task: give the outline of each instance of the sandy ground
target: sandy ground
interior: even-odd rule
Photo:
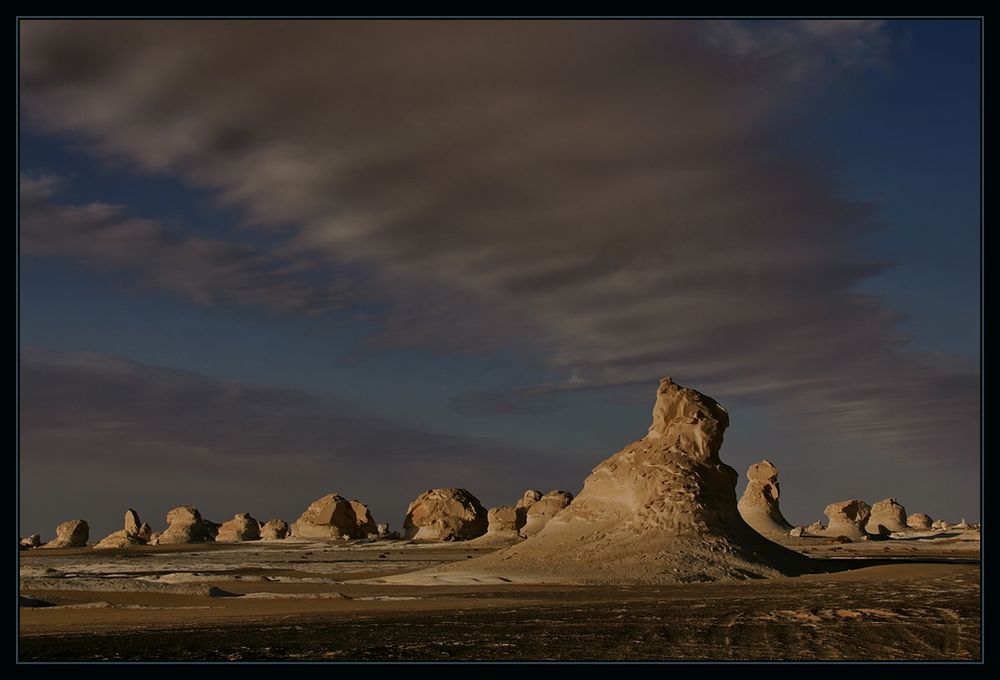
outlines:
[[[636,659],[979,659],[981,629],[979,543],[946,536],[935,540],[896,540],[837,545],[823,540],[803,540],[793,547],[818,560],[823,572],[795,578],[665,586],[571,586],[492,574],[453,572],[444,580],[412,572],[485,554],[492,549],[465,544],[417,545],[399,541],[341,545],[288,541],[236,545],[170,546],[109,551],[75,550],[28,551],[20,554],[21,592],[19,660],[245,660]]]

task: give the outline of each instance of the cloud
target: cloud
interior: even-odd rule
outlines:
[[[310,266],[303,258],[293,259],[279,257],[263,248],[224,240],[198,237],[155,221],[131,216],[123,206],[96,202],[83,205],[62,205],[55,201],[61,182],[61,178],[48,174],[20,176],[20,253],[25,256],[66,258],[102,272],[125,272],[142,285],[170,292],[206,306],[224,303],[241,306],[315,314],[341,307],[349,296],[346,279],[325,277],[310,281]]]
[[[20,438],[22,485],[33,492],[21,495],[22,528],[27,532],[48,531],[71,513],[87,518],[96,533],[116,529],[122,512],[130,505],[158,520],[170,507],[191,502],[215,520],[243,511],[293,520],[314,498],[333,491],[368,502],[375,516],[398,527],[407,503],[428,487],[466,486],[486,504],[510,503],[521,494],[526,479],[543,486],[578,484],[594,461],[582,460],[574,467],[533,451],[485,439],[453,436],[399,425],[389,418],[361,412],[340,401],[292,390],[228,381],[90,354],[61,355],[28,348],[20,360]],[[53,507],[52,498],[72,499]]]
[[[873,452],[974,461],[979,429],[978,371],[941,371],[908,352],[892,311],[856,291],[859,283],[883,266],[860,255],[859,238],[879,225],[873,207],[842,199],[822,164],[790,154],[781,142],[797,102],[822,89],[831,78],[884,62],[885,36],[880,22],[404,22],[89,22],[25,21],[21,23],[21,97],[31,125],[86,141],[96,153],[149,172],[173,173],[242,209],[247,224],[264,230],[295,224],[282,250],[372,271],[372,288],[388,302],[379,343],[487,352],[511,345],[534,350],[558,371],[594,386],[648,382],[666,373],[719,397],[771,404],[790,418],[810,417],[824,432],[850,436]],[[465,400],[467,411],[510,410],[512,396]]]

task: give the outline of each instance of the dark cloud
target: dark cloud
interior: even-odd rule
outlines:
[[[859,237],[878,226],[873,208],[842,199],[821,164],[785,154],[780,143],[794,103],[848,71],[882,63],[885,41],[880,22],[26,22],[21,23],[21,85],[27,119],[34,125],[87,140],[97,153],[127,161],[145,171],[174,173],[243,209],[248,225],[297,225],[282,250],[372,269],[376,288],[391,303],[380,342],[490,351],[511,343],[536,349],[579,387],[650,381],[669,373],[721,398],[745,398],[816,419],[825,434],[843,433],[875,454],[894,453],[971,461],[976,457],[979,422],[978,371],[943,371],[906,352],[893,314],[855,287],[880,266],[859,255]],[[511,409],[511,398],[478,396],[472,410]]]
[[[428,488],[444,486],[468,487],[486,504],[512,503],[527,483],[544,486],[571,485],[574,491],[596,460],[582,460],[566,465],[539,453],[485,439],[452,436],[398,425],[390,419],[361,412],[340,401],[291,390],[227,381],[94,355],[59,355],[28,349],[20,361],[20,444],[23,493],[21,498],[22,532],[49,532],[70,513],[88,520],[96,533],[113,530],[128,505],[150,515],[158,526],[170,506],[193,503],[215,520],[246,510],[266,518],[275,514],[291,521],[316,497],[334,491],[369,502],[376,517],[398,527],[409,500]]]
[[[225,240],[200,238],[151,220],[130,216],[123,206],[100,203],[81,205],[61,205],[54,200],[60,184],[59,178],[45,174],[20,176],[20,251],[22,255],[67,258],[103,272],[125,272],[142,284],[180,295],[202,305],[226,304],[314,314],[341,307],[349,296],[347,279],[326,276],[308,279],[310,266],[302,259],[282,258],[262,248]]]

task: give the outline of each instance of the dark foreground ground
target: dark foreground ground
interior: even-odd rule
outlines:
[[[94,618],[95,627],[83,633],[77,625],[58,625],[59,611],[33,612],[35,625],[22,626],[19,653],[20,660],[161,661],[269,660],[519,660],[844,659],[975,660],[981,658],[979,564],[898,564],[776,581],[648,587],[492,586],[458,592],[432,588],[385,590],[397,594],[383,599],[360,596],[375,591],[341,586],[344,597],[329,611],[303,613],[284,610],[247,609],[241,617],[192,618],[182,626],[147,621],[107,625],[115,619]],[[412,601],[402,599],[412,592],[420,593]],[[65,609],[79,616],[88,610]]]

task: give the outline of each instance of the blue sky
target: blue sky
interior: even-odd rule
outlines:
[[[22,22],[20,333],[22,360],[22,531],[43,531],[73,513],[111,531],[125,506],[140,504],[123,482],[112,489],[81,489],[65,458],[88,461],[95,480],[127,459],[155,480],[163,458],[245,466],[241,493],[215,494],[171,474],[152,484],[146,511],[153,517],[184,501],[221,516],[248,510],[294,518],[314,496],[334,491],[370,502],[375,516],[394,524],[421,485],[466,486],[490,506],[514,500],[524,488],[577,488],[592,466],[644,432],[658,378],[665,374],[722,400],[734,415],[722,457],[740,471],[765,456],[781,467],[785,515],[808,524],[836,499],[897,497],[911,511],[978,518],[979,331],[980,193],[980,25],[974,21],[507,24],[291,24],[40,22]],[[266,462],[201,429],[202,443],[162,435],[185,427],[172,392],[188,384],[229,396],[204,407],[224,423],[238,423],[244,401],[264,389],[277,406],[266,434],[288,479],[268,494]],[[373,474],[366,449],[380,430],[387,437],[414,437],[411,456]],[[37,491],[40,483],[73,490],[79,508],[50,508]],[[330,432],[301,410],[305,399],[342,425]],[[114,388],[141,400],[124,427]],[[60,377],[81,389],[47,394]],[[321,434],[337,455],[313,451]]]

